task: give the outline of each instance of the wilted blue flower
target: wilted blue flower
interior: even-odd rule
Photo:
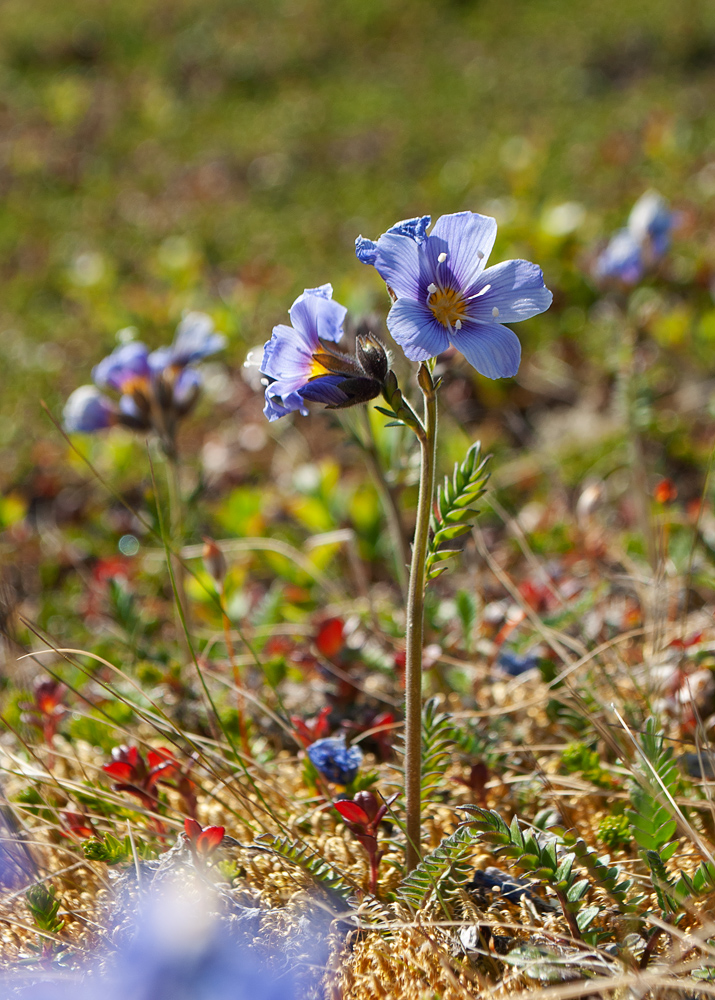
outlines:
[[[327,738],[319,740],[307,748],[307,755],[314,766],[326,779],[337,784],[346,785],[353,781],[356,776],[363,758],[362,751],[356,746],[346,746],[344,736],[335,738]]]
[[[664,198],[656,191],[647,191],[640,197],[631,210],[626,227],[616,232],[596,259],[593,268],[593,275],[598,281],[612,280],[627,285],[635,285],[640,281],[648,268],[653,266],[668,250],[675,217]]]
[[[359,257],[375,266],[396,299],[387,318],[388,329],[410,360],[420,361],[436,356],[453,344],[480,373],[491,379],[516,375],[521,355],[519,340],[511,329],[501,324],[524,320],[546,310],[552,302],[552,293],[545,287],[541,268],[525,260],[512,260],[484,269],[495,240],[497,227],[495,219],[470,212],[441,216],[427,237],[425,231],[428,217],[399,224],[379,238],[376,245],[359,237],[356,248]]]
[[[332,299],[333,289],[329,283],[317,288],[305,290],[295,301],[289,311],[292,326],[280,324],[273,328],[271,339],[265,344],[261,371],[270,380],[265,392],[266,404],[263,412],[271,422],[295,410],[307,415],[303,392],[310,381],[309,399],[330,404],[348,399],[338,388],[341,379],[331,373],[314,355],[325,353],[321,341],[336,343],[341,338],[347,309]]]
[[[176,422],[190,411],[200,392],[201,376],[194,363],[223,348],[226,338],[215,332],[212,320],[206,314],[191,312],[180,322],[172,345],[151,352],[142,342],[131,342],[119,346],[93,369],[94,386],[86,385],[79,388],[69,397],[64,410],[64,421],[67,431],[89,433],[117,424],[144,431],[155,430],[167,451],[172,452]],[[118,393],[118,401],[103,393],[107,391]]]
[[[417,217],[399,222],[388,229],[386,233],[407,236],[419,244],[423,243],[426,238],[426,232],[432,218],[428,215],[421,217]],[[360,236],[356,240],[356,255],[361,262],[374,266],[377,256],[377,243],[364,237]]]

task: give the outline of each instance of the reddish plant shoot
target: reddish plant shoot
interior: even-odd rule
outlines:
[[[328,736],[330,731],[328,719],[331,711],[330,707],[326,706],[313,718],[304,720],[294,714],[290,718],[294,734],[304,747],[307,747],[315,742]]]
[[[381,800],[371,791],[360,791],[350,800],[340,800],[334,803],[334,807],[340,814],[348,828],[365,849],[368,856],[370,867],[369,890],[371,894],[376,895],[379,866],[379,862],[386,852],[379,850],[377,836],[379,825],[386,814],[390,805],[397,797],[397,793],[387,800]]]

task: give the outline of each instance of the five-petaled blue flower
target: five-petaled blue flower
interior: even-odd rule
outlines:
[[[337,343],[341,338],[347,309],[332,299],[333,289],[329,283],[316,288],[306,290],[295,301],[289,311],[292,326],[278,325],[273,328],[271,339],[265,344],[261,370],[269,382],[265,391],[266,404],[263,413],[272,421],[296,410],[307,416],[305,398],[338,406],[349,398],[339,388],[342,378],[331,373],[314,355],[324,353],[320,341]]]
[[[362,751],[356,746],[346,746],[344,737],[320,739],[307,748],[307,754],[312,764],[325,778],[334,783],[342,785],[347,785],[354,780],[363,759]]]
[[[670,247],[670,237],[676,218],[663,197],[656,191],[647,191],[640,197],[631,210],[626,227],[617,231],[596,259],[593,268],[593,276],[600,281],[616,281],[629,286],[639,282],[648,268],[654,266]]]
[[[427,236],[428,216],[397,223],[375,242],[358,237],[355,251],[362,261],[373,265],[386,282],[395,300],[387,319],[388,330],[410,360],[422,361],[440,354],[452,343],[481,374],[493,379],[516,375],[522,351],[517,336],[503,324],[524,320],[546,310],[552,302],[552,294],[545,286],[541,268],[522,259],[507,261],[484,270],[495,240],[497,227],[495,219],[470,212],[441,216]]]
[[[197,398],[201,384],[201,374],[193,364],[223,348],[226,338],[214,331],[213,320],[203,313],[190,312],[179,324],[172,344],[152,352],[142,343],[133,341],[119,346],[93,369],[92,376],[95,384],[82,386],[72,393],[64,407],[64,421],[67,431],[89,433],[119,424],[138,430],[156,430],[167,449],[172,450],[176,421],[190,411]],[[107,391],[119,394],[118,401],[107,395]]]

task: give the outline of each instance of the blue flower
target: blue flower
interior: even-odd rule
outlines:
[[[656,259],[662,257],[670,247],[670,236],[675,220],[675,215],[670,210],[667,202],[657,191],[649,190],[640,197],[631,210],[628,221],[628,228],[634,239]]]
[[[356,776],[363,758],[362,751],[356,746],[346,746],[344,737],[320,739],[307,748],[307,755],[314,766],[326,779],[337,784],[346,785],[353,781]]]
[[[634,238],[629,229],[625,228],[614,234],[605,248],[597,258],[593,268],[594,277],[599,281],[616,280],[628,285],[634,285],[640,281],[644,272],[644,265],[643,256],[640,244]]]
[[[198,396],[201,384],[201,372],[191,365],[225,346],[225,337],[214,332],[213,321],[205,314],[194,312],[189,314],[180,322],[172,345],[151,352],[142,342],[129,342],[118,347],[94,367],[92,374],[95,385],[82,386],[69,397],[64,410],[64,421],[67,431],[90,433],[117,424],[144,431],[155,429],[168,453],[173,452],[176,421],[190,411]],[[118,401],[104,393],[118,393]]]
[[[307,416],[303,393],[310,381],[310,389],[306,398],[328,403],[348,399],[340,391],[334,375],[313,355],[325,353],[320,341],[336,343],[342,337],[346,308],[332,300],[332,285],[326,284],[317,288],[307,289],[294,302],[289,312],[292,326],[280,325],[273,328],[271,339],[265,344],[261,370],[269,381],[265,391],[266,404],[263,411],[270,422],[296,410]]]
[[[493,379],[515,375],[520,364],[521,350],[517,336],[503,324],[524,320],[546,310],[552,302],[552,293],[545,287],[541,268],[524,260],[507,261],[484,270],[485,264],[496,238],[495,219],[470,212],[441,216],[429,235],[425,235],[426,218],[399,224],[379,238],[373,249],[363,241],[357,248],[358,256],[372,263],[386,282],[396,300],[388,316],[387,325],[393,337],[411,361],[422,361],[442,353],[452,343],[481,374]]]
[[[648,268],[654,266],[670,247],[670,237],[676,218],[663,197],[655,191],[647,191],[640,197],[631,210],[626,227],[617,231],[595,260],[592,271],[594,277],[600,281],[616,281],[629,286],[637,284],[642,278]]]

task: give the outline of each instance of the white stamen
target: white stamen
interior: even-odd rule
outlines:
[[[498,307],[494,306],[492,310],[492,314],[495,319],[499,316],[499,311]]]
[[[477,256],[479,260],[480,260],[484,259],[485,255],[483,251],[482,250],[478,250],[477,252]]]
[[[454,325],[456,330],[461,330],[462,326],[462,323],[460,319],[456,319]]]
[[[438,256],[438,261],[439,263],[443,263],[447,258],[447,253],[445,252],[441,252]]]
[[[435,293],[437,291],[437,287],[435,283],[431,283],[427,286],[427,290],[430,295]]]

